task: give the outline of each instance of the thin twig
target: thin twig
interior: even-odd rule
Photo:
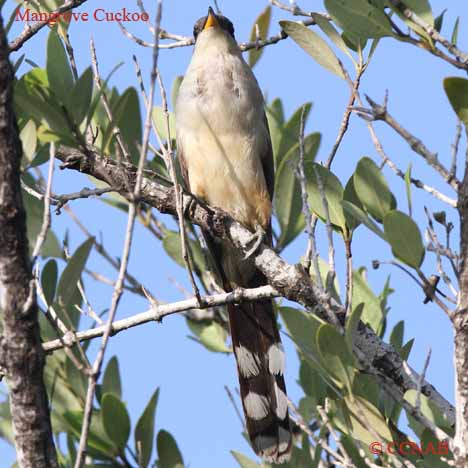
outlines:
[[[120,161],[120,155],[122,153],[126,162],[131,162],[131,157],[124,141],[119,127],[115,123],[110,105],[105,90],[103,86],[99,72],[99,68],[94,41],[91,37],[90,43],[90,47],[94,79],[97,89],[101,93],[100,98],[109,121],[109,124],[112,128],[113,134],[115,137],[121,152],[117,152],[117,160]]]
[[[333,438],[337,446],[340,450],[344,458],[345,464],[344,466],[347,467],[352,468],[354,465],[351,460],[345,448],[341,442],[341,440],[333,427],[330,422],[330,420],[323,407],[319,406],[315,406],[322,420],[322,422],[326,427]]]
[[[360,107],[354,109],[362,119],[373,121],[383,121],[393,129],[406,141],[413,151],[421,156],[432,168],[436,170],[445,181],[457,192],[460,186],[460,182],[457,178],[452,176],[449,172],[439,161],[436,153],[431,152],[424,144],[421,140],[413,135],[404,128],[388,113],[386,103],[380,105],[367,96],[366,98],[371,107],[370,109]]]
[[[171,177],[175,192],[175,196],[181,242],[182,256],[188,272],[190,282],[195,296],[201,301],[201,297],[200,292],[195,280],[187,242],[187,235],[185,227],[184,208],[182,198],[182,187],[178,184],[177,175],[175,168],[170,129],[169,113],[168,108],[166,91],[162,81],[161,74],[158,72],[158,81],[162,102],[162,107],[165,120],[165,126],[167,138],[167,146],[164,146],[160,141],[160,145],[163,150],[166,165]]]
[[[88,388],[86,397],[80,441],[75,463],[75,468],[81,468],[85,460],[87,443],[91,422],[94,396],[96,388],[97,380],[100,374],[108,341],[112,332],[112,326],[123,291],[123,287],[130,254],[142,180],[143,178],[143,169],[147,154],[151,128],[152,109],[154,96],[158,55],[157,43],[159,38],[159,34],[155,34],[155,46],[153,50],[153,61],[151,73],[151,82],[149,102],[150,105],[147,110],[142,144],[138,166],[135,185],[131,202],[129,202],[129,207],[127,227],[119,273],[112,298],[108,319],[104,331],[100,347],[95,361],[93,365],[92,372],[88,379]],[[157,33],[161,21],[162,9],[162,0],[158,0],[158,5],[155,22],[155,32]]]
[[[305,106],[302,107],[299,136],[299,161],[296,170],[296,176],[298,179],[300,184],[302,200],[302,211],[304,215],[306,227],[306,231],[308,236],[308,243],[307,252],[311,254],[306,254],[304,261],[304,268],[308,271],[310,270],[311,262],[313,262],[315,274],[317,278],[317,284],[319,288],[323,289],[323,286],[318,259],[316,243],[314,233],[312,229],[312,213],[309,202],[308,195],[305,171],[305,143],[304,138],[305,116]]]
[[[341,464],[341,466],[345,466],[345,459],[329,446],[321,437],[317,437],[310,429],[297,408],[292,401],[288,397],[288,405],[291,410],[296,416],[297,420],[295,422],[301,429],[305,433],[318,445],[320,445],[324,451],[328,453],[336,462]]]
[[[230,401],[240,421],[243,428],[245,429],[245,421],[237,405],[233,395],[228,386],[226,384],[224,387]]]
[[[461,119],[458,119],[457,122],[456,129],[456,133],[454,141],[452,145],[452,160],[450,170],[450,174],[452,177],[456,177],[457,165],[457,161],[459,145],[461,139],[462,131],[462,124]]]
[[[407,18],[423,29],[433,40],[439,43],[444,47],[468,70],[468,54],[458,49],[456,45],[444,37],[431,25],[426,22],[414,12],[408,8],[399,0],[389,0],[389,2],[403,14]]]
[[[86,2],[86,0],[70,0],[72,1],[67,1],[58,8],[48,14],[48,18],[37,22],[32,25],[26,24],[22,32],[13,41],[9,43],[9,50],[11,54],[11,52],[19,50],[22,46],[45,26],[49,24],[49,17],[54,15],[58,15],[65,12],[70,10],[76,8]]]
[[[35,260],[40,253],[50,227],[51,222],[51,218],[50,207],[51,202],[52,182],[54,169],[55,155],[55,142],[50,143],[49,158],[49,164],[48,177],[45,195],[44,198],[44,207],[43,220],[40,232],[36,240],[35,246],[32,254],[33,262],[34,264]]]
[[[321,200],[325,215],[326,226],[328,242],[328,255],[329,271],[327,275],[326,288],[327,291],[331,291],[332,289],[336,274],[335,267],[335,253],[333,237],[333,230],[331,221],[330,216],[329,208],[325,193],[323,182],[319,173],[315,166],[314,168],[315,175],[321,199]]]
[[[399,168],[397,166],[386,153],[375,131],[372,121],[366,120],[366,122],[371,138],[378,155],[382,158],[383,164],[385,164],[399,177],[403,180],[405,179],[405,173]],[[443,194],[436,189],[415,178],[411,177],[410,181],[415,187],[423,190],[430,194],[441,201],[453,207],[456,207],[457,201]],[[359,105],[363,108],[363,103],[360,96],[359,91],[356,97]]]
[[[121,320],[113,321],[111,331],[112,336],[120,332],[152,321],[161,322],[164,317],[174,314],[189,311],[198,307],[198,301],[196,297],[183,300],[168,304],[161,304],[153,305],[146,311]],[[267,299],[281,296],[275,289],[270,286],[263,286],[258,288],[246,289],[239,288],[230,292],[205,296],[202,297],[203,307],[208,309],[218,306],[245,301],[257,301],[261,299]],[[103,335],[107,328],[107,325],[77,332],[75,335],[76,342],[86,341]],[[47,342],[43,344],[44,350],[48,352],[63,348],[63,340],[58,339]],[[72,346],[75,341],[71,341],[65,345]]]
[[[415,409],[420,412],[421,402],[421,391],[422,387],[429,364],[431,356],[431,352],[432,352],[431,348],[429,347],[424,364],[423,368],[418,380],[417,385],[417,392],[415,404]]]

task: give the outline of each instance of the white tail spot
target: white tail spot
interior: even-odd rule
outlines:
[[[291,432],[287,430],[280,426],[278,428],[278,437],[279,441],[278,452],[283,453],[287,451],[289,446],[291,442]],[[284,459],[282,460],[285,461],[290,458],[290,453],[285,453],[284,456],[288,458]]]
[[[244,404],[247,416],[255,420],[260,420],[266,417],[269,413],[269,401],[267,397],[253,392],[249,392],[244,399]]]
[[[260,373],[260,359],[258,355],[249,351],[246,347],[241,345],[235,348],[240,373],[241,373],[243,377],[247,378],[251,377],[256,376]]]
[[[263,435],[258,435],[253,441],[253,443],[259,453],[264,457],[267,462],[272,462],[277,458],[273,455],[276,455],[278,447],[277,446],[277,441],[276,437],[269,436]]]
[[[276,398],[276,403],[277,405],[275,410],[276,414],[279,419],[285,419],[286,417],[288,407],[288,403],[287,398],[284,392],[278,386],[276,381],[275,380],[274,386]]]
[[[276,375],[283,374],[285,365],[285,355],[282,343],[278,342],[271,345],[268,351],[269,370],[271,374]]]

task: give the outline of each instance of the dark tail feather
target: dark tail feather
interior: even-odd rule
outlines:
[[[229,304],[228,309],[233,346],[236,357],[242,402],[249,436],[255,452],[270,463],[282,463],[289,460],[292,448],[292,439],[288,411],[288,404],[283,374],[284,370],[285,357],[278,330],[271,300],[263,300],[250,303]]]

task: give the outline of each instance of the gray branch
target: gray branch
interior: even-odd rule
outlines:
[[[0,343],[3,370],[6,373],[18,465],[22,468],[54,468],[58,466],[52,434],[47,394],[43,380],[44,354],[41,343],[38,321],[38,310],[29,254],[28,238],[26,232],[26,213],[22,202],[20,182],[20,165],[22,150],[16,119],[12,107],[12,95],[13,71],[8,59],[9,52],[2,20],[0,19],[0,229],[0,306],[3,318],[3,337]]]
[[[275,251],[263,243],[254,255],[256,267],[264,273],[270,285],[282,296],[301,305],[310,310],[314,310],[322,319],[329,321],[330,312],[343,320],[345,315],[344,307],[332,300],[327,294],[320,291],[300,265],[292,265],[283,260]],[[385,343],[369,328],[361,324],[355,339],[355,348],[369,366],[373,368],[378,378],[402,398],[405,392],[410,389],[415,389],[419,376],[415,371],[411,370],[414,375],[410,377],[404,369],[402,358],[393,347]],[[76,170],[90,175],[115,187],[133,187],[136,179],[136,168],[117,164],[114,160],[89,149],[86,154],[73,148],[60,147],[56,157],[64,162],[61,167]],[[183,193],[184,212],[190,221],[209,231],[215,236],[229,242],[245,254],[248,250],[251,232],[224,213],[208,206],[187,193]],[[176,214],[176,203],[174,189],[143,177],[140,199],[163,213]],[[433,401],[446,416],[451,425],[455,425],[455,409],[431,384],[424,380],[421,386],[421,393]],[[132,195],[121,189],[120,194],[127,199]]]

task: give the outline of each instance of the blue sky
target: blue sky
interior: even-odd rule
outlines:
[[[224,389],[225,385],[235,388],[237,381],[233,357],[211,353],[186,337],[189,333],[182,316],[170,316],[160,324],[149,324],[112,337],[105,361],[117,353],[124,378],[123,394],[134,424],[156,386],[162,388],[156,415],[156,426],[171,431],[178,443],[186,463],[193,467],[237,467],[229,451],[233,449],[254,456],[241,435],[242,428]],[[380,102],[389,90],[389,111],[407,128],[425,141],[445,165],[450,165],[450,145],[454,137],[456,119],[443,92],[442,81],[445,76],[461,75],[458,71],[436,58],[416,48],[388,39],[383,39],[362,81],[361,90]],[[423,295],[400,271],[387,267],[373,272],[370,264],[373,259],[391,259],[391,249],[361,226],[356,233],[353,255],[355,266],[369,267],[369,281],[377,293],[381,290],[388,274],[395,292],[390,299],[389,329],[400,320],[405,320],[405,339],[416,337],[409,364],[421,371],[428,348],[432,347],[432,359],[426,376],[446,398],[453,401],[454,382],[452,334],[449,321],[435,305],[422,305]],[[268,99],[282,97],[287,117],[307,100],[314,103],[306,131],[321,131],[322,141],[317,160],[326,159],[335,140],[343,112],[349,98],[349,90],[345,83],[319,66],[289,39],[267,48],[255,69],[255,74]],[[121,61],[125,63],[114,76],[112,84],[122,90],[129,86],[138,87],[131,56],[136,53],[147,78],[151,61],[151,50],[140,47],[122,35],[116,23],[91,21],[72,24],[70,32],[80,73],[90,63],[89,38],[94,36],[102,77]],[[185,272],[168,259],[159,243],[138,226],[129,270],[162,301],[175,301],[183,297],[171,278],[190,290]],[[126,222],[124,215],[95,200],[81,200],[71,206],[93,234],[102,236],[110,252],[117,257],[121,254]],[[369,156],[380,162],[371,141],[365,124],[353,115],[350,127],[332,168],[344,184],[362,156]],[[404,172],[411,162],[414,175],[454,198],[453,193],[445,187],[440,177],[429,170],[401,139],[381,124],[376,124],[376,130],[387,152]],[[173,0],[164,2],[162,27],[173,33],[190,35],[196,19],[204,15],[210,3],[202,0]],[[267,1],[233,2],[219,0],[220,9],[234,22],[238,41],[247,41],[255,17],[266,5]],[[191,47],[160,51],[159,64],[165,84],[168,88],[176,76],[183,74],[190,60]],[[87,177],[56,170],[54,188],[56,193],[67,193],[92,185]],[[289,394],[295,402],[303,395],[295,382],[298,374],[294,347],[285,338],[288,363],[286,376]],[[85,239],[65,214],[53,215],[53,228],[61,240],[69,229],[72,249]],[[45,42],[47,31],[43,30],[20,52],[13,54],[13,60],[22,53],[42,66],[45,62]],[[456,16],[463,13],[462,2],[431,1],[435,16],[448,7],[443,33],[449,37]],[[423,206],[428,206],[433,212],[447,208],[444,204],[413,188],[413,208],[417,222],[424,222]],[[112,289],[86,280],[87,292],[96,310],[100,311],[110,306]],[[91,13],[98,7],[116,12],[125,5],[129,11],[137,11],[137,6],[123,1],[104,2],[90,0],[78,10]],[[116,317],[121,318],[146,310],[147,303],[128,294],[121,303]],[[385,173],[402,211],[406,211],[405,184],[386,168]],[[289,261],[296,263],[305,250],[306,240],[303,236],[284,252]],[[92,268],[111,278],[118,276],[96,254],[91,259]],[[13,450],[0,440],[0,458],[2,466],[9,466],[14,460]],[[289,14],[275,9],[270,34],[279,32],[278,19],[291,19]],[[146,26],[133,22],[128,28],[137,35],[150,41]],[[337,268],[342,285],[344,273],[343,248],[337,248]],[[422,268],[428,276],[436,271],[432,255],[427,254]],[[466,24],[462,18],[459,36],[459,46],[467,51]],[[323,11],[322,3],[304,0],[300,5],[303,9]],[[319,242],[322,254],[326,256],[326,238],[320,229]],[[10,33],[10,40],[20,31],[23,25],[17,22]],[[5,10],[9,14],[15,3],[7,0]],[[448,210],[448,218],[458,226],[454,213]],[[340,56],[350,70],[352,65],[347,58]],[[452,243],[457,244],[458,236],[456,228]]]

